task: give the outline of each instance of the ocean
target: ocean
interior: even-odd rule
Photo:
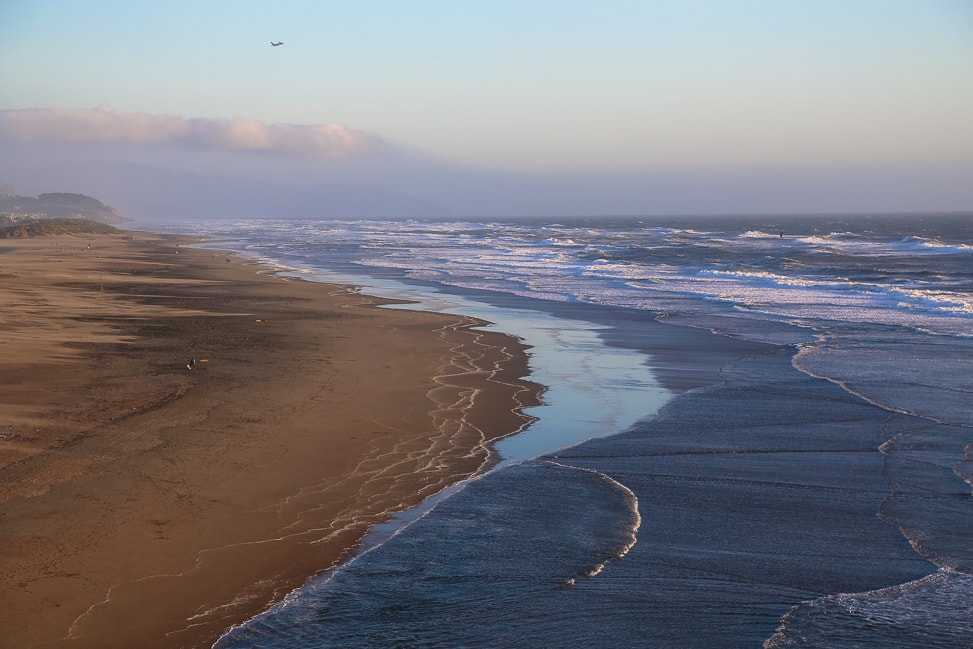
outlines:
[[[496,220],[221,220],[172,224],[169,230],[209,236],[215,247],[235,249],[286,275],[359,285],[365,293],[412,300],[411,308],[468,314],[530,344],[532,379],[548,388],[528,430],[497,444],[503,462],[374,530],[354,559],[312,580],[268,611],[226,632],[217,649],[360,647],[830,647],[883,648],[973,647],[973,215],[890,215],[676,218],[577,218]]]

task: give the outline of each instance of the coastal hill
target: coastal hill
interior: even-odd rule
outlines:
[[[117,209],[103,203],[99,200],[83,194],[71,193],[43,193],[35,197],[15,195],[9,186],[0,185],[0,222],[8,225],[12,223],[43,219],[85,218],[105,223],[120,223],[126,220]]]
[[[113,234],[121,232],[117,228],[103,223],[83,218],[58,218],[22,221],[11,224],[7,224],[0,218],[0,239],[25,238],[52,235],[75,234]]]
[[[120,232],[107,223],[118,223],[126,220],[116,209],[106,205],[99,200],[82,194],[68,193],[46,193],[33,197],[16,195],[8,185],[0,185],[0,238],[23,238],[59,234],[102,233],[115,233]]]

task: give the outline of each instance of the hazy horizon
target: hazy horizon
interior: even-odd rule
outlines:
[[[782,3],[756,0],[727,2],[501,2],[470,6],[431,1],[405,5],[381,0],[336,8],[306,1],[271,7],[212,2],[80,4],[60,0],[0,4],[0,179],[25,194],[71,190],[96,196],[136,218],[184,215],[195,210],[271,216],[277,205],[288,212],[354,214],[490,216],[586,214],[667,214],[967,211],[973,205],[973,5],[958,1]]]

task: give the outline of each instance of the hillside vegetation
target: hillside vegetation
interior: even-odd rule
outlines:
[[[113,234],[122,232],[113,226],[88,219],[76,218],[60,218],[48,219],[43,219],[18,222],[4,226],[0,225],[0,239],[25,238],[54,235],[91,234]]]

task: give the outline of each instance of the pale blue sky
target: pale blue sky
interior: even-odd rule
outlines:
[[[552,0],[291,2],[0,0],[0,109],[57,108],[89,109],[104,103],[123,111],[200,118],[232,118],[301,124],[337,123],[377,135],[397,146],[477,165],[514,169],[649,169],[767,165],[942,163],[973,161],[973,2],[966,0],[858,0],[681,2]]]

